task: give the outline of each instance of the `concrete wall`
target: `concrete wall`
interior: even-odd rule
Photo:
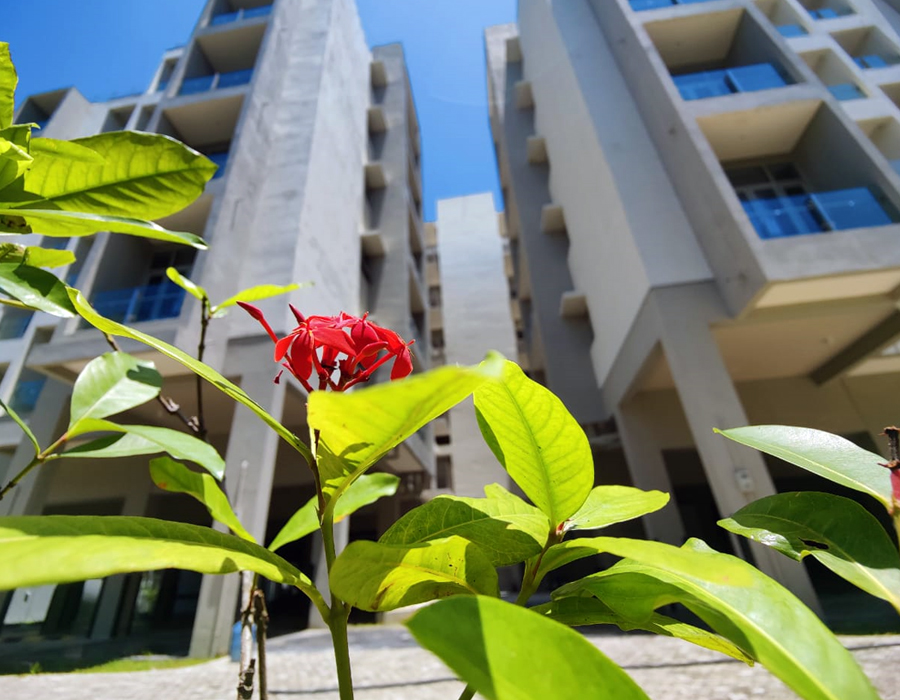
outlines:
[[[507,281],[504,269],[502,244],[492,194],[487,193],[439,201],[437,207],[438,244],[441,269],[441,287],[446,363],[468,365],[480,362],[487,350],[496,350],[512,360],[516,355],[515,333],[509,310]],[[458,495],[480,497],[486,484],[496,482],[508,486],[509,478],[483,440],[475,418],[473,405],[470,400],[450,410],[451,447],[453,469],[453,490]]]

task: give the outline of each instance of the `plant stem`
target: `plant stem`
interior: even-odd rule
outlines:
[[[24,468],[4,486],[0,490],[0,500],[26,476],[31,471],[36,467],[50,460],[59,457],[53,453],[68,440],[68,433],[64,433],[61,437],[48,447],[35,456],[29,464]]]
[[[242,585],[241,604],[241,652],[239,678],[237,689],[237,700],[251,700],[253,689],[253,680],[255,669],[255,662],[252,658],[252,639],[253,609],[252,596],[256,581],[253,573],[249,571],[242,571],[241,576]]]
[[[207,432],[204,415],[203,398],[203,388],[204,380],[199,374],[195,374],[197,403],[196,426],[196,432],[198,437],[202,440],[206,440]],[[198,361],[202,363],[206,346],[205,342],[210,319],[210,307],[209,300],[204,296],[202,301],[201,322],[201,326],[197,354]]]
[[[350,607],[332,595],[331,617],[329,624],[332,636],[339,687],[339,694],[340,700],[353,700],[353,689],[347,625]]]
[[[458,700],[470,700],[475,696],[476,691],[472,686],[467,685],[464,689],[460,695]]]
[[[258,588],[254,588],[253,595],[253,601],[254,613],[257,625],[257,653],[259,664],[259,696],[260,700],[268,700],[266,642],[267,628],[269,617],[265,601],[265,596],[262,590]]]

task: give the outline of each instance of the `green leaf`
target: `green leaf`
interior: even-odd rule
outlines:
[[[375,502],[383,497],[394,495],[399,484],[399,477],[386,473],[376,473],[361,476],[350,486],[337,503],[334,514],[334,522],[338,522],[363,507]],[[286,544],[296,541],[319,529],[319,523],[316,509],[318,497],[313,497],[295,513],[270,544],[268,549],[275,551]]]
[[[239,537],[250,542],[256,542],[255,538],[244,528],[233,511],[226,495],[210,475],[194,472],[184,465],[167,457],[150,460],[150,472],[153,482],[160,488],[169,492],[189,494],[206,507],[213,519],[228,527]]]
[[[25,188],[61,210],[149,219],[158,219],[180,211],[202,194],[206,183],[216,171],[216,166],[204,156],[168,136],[138,132],[121,131],[105,133],[72,141],[77,145],[96,152],[103,160],[99,163],[65,157],[37,159],[25,178]]]
[[[17,75],[11,59],[8,43],[0,42],[0,129],[8,128],[12,123],[14,112],[14,96],[17,83]]]
[[[224,574],[247,570],[257,573],[274,582],[296,586],[314,600],[322,600],[311,581],[291,564],[260,546],[202,526],[138,517],[114,516],[26,516],[0,518],[0,549],[3,553],[4,566],[0,568],[0,590],[57,583],[66,583],[105,577],[116,574],[172,568],[184,569],[209,574]]]
[[[43,159],[60,159],[61,163],[57,163],[56,166],[72,163],[85,163],[97,165],[103,165],[106,161],[102,155],[92,148],[81,144],[77,141],[60,140],[43,137],[31,139],[30,151],[33,156]]]
[[[889,511],[893,505],[889,470],[879,465],[884,460],[881,456],[863,449],[843,438],[823,431],[805,428],[771,425],[738,428],[717,432],[735,441],[772,455],[846,487],[868,494],[880,501]]]
[[[166,269],[166,276],[174,283],[186,291],[199,300],[209,299],[205,289],[198,285],[179,273],[173,266]]]
[[[419,644],[436,655],[462,679],[488,700],[647,700],[647,696],[624,671],[581,635],[565,626],[529,610],[492,598],[463,596],[440,601],[417,612],[405,623]]]
[[[53,237],[80,237],[106,231],[138,236],[145,238],[189,245],[195,248],[204,249],[208,247],[202,238],[192,233],[172,231],[163,228],[154,223],[131,218],[81,212],[34,208],[0,208],[0,232],[22,234],[34,232]]]
[[[308,398],[308,424],[320,432],[317,460],[328,508],[332,508],[335,501],[355,480],[389,451],[411,436],[426,424],[464,399],[489,378],[498,375],[499,356],[492,355],[479,366],[472,368],[447,366],[402,380],[381,384],[350,393],[315,391]]]
[[[235,305],[239,302],[250,303],[287,293],[308,285],[308,283],[304,285],[296,284],[292,284],[281,286],[268,284],[255,286],[244,290],[216,305],[212,308],[212,313],[216,314],[227,308]]]
[[[23,431],[33,446],[35,451],[35,457],[41,454],[41,448],[36,437],[27,424],[13,409],[1,400],[0,401],[0,406],[6,413]]]
[[[177,348],[158,339],[105,318],[97,313],[78,290],[70,289],[69,296],[79,314],[92,325],[105,333],[116,336],[127,337],[145,344],[186,367],[206,380],[213,386],[252,411],[290,445],[311,462],[312,458],[310,450],[300,439],[268,413],[241,389],[210,367]]]
[[[654,612],[646,621],[638,622],[627,619],[595,597],[559,597],[549,603],[533,607],[532,610],[569,626],[582,626],[604,624],[614,624],[624,631],[641,630],[664,636],[678,638],[704,648],[724,654],[749,665],[754,665],[754,660],[733,643],[719,635]]]
[[[53,274],[37,267],[14,262],[2,262],[0,266],[0,290],[34,309],[46,312],[58,317],[71,318],[77,314],[69,299],[66,285]]]
[[[80,420],[69,432],[70,437],[96,432],[106,432],[123,433],[122,437],[114,440],[107,436],[73,448],[62,454],[63,457],[93,458],[100,457],[106,458],[160,453],[165,452],[173,457],[193,462],[204,468],[219,480],[224,476],[225,463],[213,446],[185,432],[156,426],[118,424],[103,420],[86,418]]]
[[[152,362],[138,360],[123,352],[104,353],[88,363],[79,375],[74,385],[71,401],[69,432],[76,435],[78,422],[90,418],[104,418],[141,405],[157,397],[162,385],[162,379]]]
[[[381,612],[457,594],[481,594],[495,596],[499,595],[497,574],[492,564],[476,545],[459,537],[449,537],[411,546],[388,545],[362,540],[350,543],[335,561],[329,574],[331,589],[335,595],[357,608],[374,612]]]
[[[548,390],[525,376],[516,364],[508,361],[504,365],[502,382],[485,383],[473,393],[478,422],[485,440],[501,464],[534,504],[546,514],[554,527],[560,525],[583,505],[591,490],[594,480],[594,469],[591,449],[584,432],[559,399]]]
[[[630,520],[659,510],[669,502],[669,494],[658,491],[643,491],[637,488],[614,485],[605,485],[594,488],[580,509],[565,522],[565,530],[583,530],[603,528],[613,524]]]
[[[881,525],[864,507],[852,500],[837,495],[813,492],[776,494],[756,501],[718,523],[725,529],[769,546],[798,561],[810,555],[837,574],[870,594],[887,601],[900,611],[900,556],[895,546]]]
[[[63,267],[76,261],[75,254],[70,251],[29,246],[24,248],[23,262],[34,267],[49,268]],[[21,247],[14,244],[5,243],[7,244],[0,244],[0,249],[4,249],[8,246]],[[4,255],[2,260],[6,261],[7,259]]]
[[[472,498],[449,496],[439,496],[413,509],[393,524],[379,539],[382,544],[411,545],[456,535],[473,542],[488,556],[495,567],[519,563],[541,552],[549,536],[550,526],[548,519],[541,511],[518,498],[518,503],[494,498]]]
[[[627,618],[637,622],[648,620],[658,607],[680,601],[717,632],[737,645],[806,700],[878,700],[875,691],[850,654],[816,616],[787,590],[743,560],[716,552],[698,540],[689,540],[681,549],[655,542],[604,537],[580,540],[592,544],[596,551],[631,558],[607,570],[562,587],[554,593],[554,598],[590,593]]]
[[[23,176],[28,169],[32,167],[33,161],[33,157],[29,154],[27,150],[0,136],[0,189],[4,188],[19,178]]]

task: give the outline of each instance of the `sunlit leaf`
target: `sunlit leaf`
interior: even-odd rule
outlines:
[[[502,382],[483,383],[473,394],[478,422],[485,440],[501,464],[523,491],[549,518],[554,527],[560,525],[583,505],[591,490],[594,480],[594,469],[591,449],[584,432],[559,399],[548,390],[525,376],[516,364],[508,361],[504,364]]]
[[[594,488],[580,509],[566,521],[565,530],[583,530],[603,528],[613,524],[630,520],[659,510],[669,502],[669,495],[659,491],[644,491],[631,487],[615,485],[602,485]]]
[[[12,124],[14,113],[14,96],[17,83],[17,75],[11,59],[8,43],[0,42],[0,129],[5,129]]]
[[[678,638],[701,647],[724,654],[742,662],[752,665],[754,661],[736,645],[717,634],[654,612],[646,621],[637,622],[624,617],[596,598],[579,596],[557,598],[549,603],[533,607],[532,610],[569,626],[584,626],[604,624],[614,624],[624,631],[642,630],[663,636]]]
[[[785,588],[743,560],[713,551],[699,540],[689,540],[681,549],[657,542],[605,537],[582,539],[583,546],[589,542],[596,551],[630,558],[606,570],[562,587],[552,594],[557,598],[590,593],[623,616],[638,623],[649,619],[657,608],[675,602],[682,603],[718,633],[738,646],[806,700],[877,700],[876,693],[852,656],[816,616]]]
[[[151,478],[158,487],[169,492],[182,493],[192,496],[206,507],[213,519],[227,526],[238,536],[250,542],[255,542],[255,538],[243,527],[232,509],[227,497],[211,475],[192,471],[184,465],[167,457],[152,459],[150,465]]]
[[[145,238],[189,245],[195,248],[204,249],[208,247],[202,238],[192,233],[167,230],[154,223],[131,218],[73,211],[33,208],[6,208],[0,208],[0,232],[17,234],[34,233],[55,237],[80,237],[106,231],[138,236]]]
[[[26,190],[42,198],[60,210],[147,219],[158,219],[179,211],[191,203],[202,193],[206,183],[216,171],[216,167],[208,158],[177,141],[164,135],[127,131],[104,133],[72,141],[77,146],[82,146],[99,154],[101,162],[92,162],[68,157],[38,158],[25,177]]]
[[[28,169],[32,167],[33,159],[26,149],[20,147],[7,139],[0,137],[0,189],[4,188],[17,179],[23,176]]]
[[[812,492],[778,494],[760,499],[740,509],[729,518],[719,521],[719,525],[730,531],[769,546],[798,561],[809,555],[839,575],[870,594],[889,602],[900,612],[900,557],[896,547],[879,522],[864,508],[853,500],[832,494]]]
[[[165,452],[175,458],[194,462],[208,471],[219,480],[224,476],[225,463],[214,447],[186,432],[157,426],[116,424],[105,420],[86,418],[80,420],[69,432],[70,437],[96,432],[124,433],[121,437],[106,436],[78,446],[67,451],[61,455],[70,458],[105,458],[131,456]]]
[[[0,267],[0,289],[9,296],[37,310],[46,312],[58,317],[71,318],[76,315],[74,308],[69,299],[66,285],[53,274],[41,268],[14,262],[1,262]]]
[[[166,276],[174,283],[189,293],[196,298],[201,301],[208,296],[205,289],[198,285],[179,273],[173,266],[166,269]]]
[[[550,527],[548,519],[541,511],[517,498],[518,503],[494,498],[472,498],[449,496],[439,496],[413,509],[393,524],[378,540],[384,544],[411,545],[454,535],[462,537],[476,544],[490,559],[494,566],[504,566],[521,562],[540,553],[548,538]]]
[[[223,574],[246,570],[255,572],[274,582],[293,585],[313,597],[318,595],[309,579],[292,565],[266,549],[232,535],[221,533],[207,527],[140,517],[112,516],[25,516],[0,518],[0,550],[3,554],[4,566],[0,567],[0,590],[101,578],[116,574],[176,568],[211,574]]]
[[[483,597],[460,596],[437,602],[417,612],[406,624],[420,645],[435,654],[461,678],[488,700],[647,700],[647,696],[624,671],[581,635],[565,626],[529,610],[495,599]]]
[[[733,440],[779,458],[846,487],[869,494],[890,509],[892,501],[889,470],[879,465],[884,460],[880,455],[870,452],[839,436],[813,429],[771,425],[738,428],[717,432]]]
[[[43,137],[31,139],[30,151],[33,156],[41,158],[58,158],[64,163],[72,163],[76,162],[100,165],[105,164],[105,158],[95,150],[76,141],[59,140]]]
[[[104,354],[88,363],[79,375],[74,385],[71,401],[69,431],[74,432],[79,421],[90,418],[104,418],[141,405],[157,397],[162,385],[162,379],[152,362],[139,360],[123,352],[112,352]]]
[[[375,502],[381,498],[395,493],[399,484],[399,477],[386,473],[375,473],[361,476],[343,494],[337,503],[334,513],[334,522],[338,522],[363,507]],[[275,551],[286,544],[296,541],[319,529],[318,515],[316,511],[317,497],[313,497],[291,517],[269,546],[270,551]]]
[[[105,318],[97,313],[78,290],[70,289],[69,295],[79,314],[96,328],[111,335],[131,338],[149,346],[186,367],[206,380],[213,386],[252,411],[290,445],[308,459],[312,459],[309,449],[300,439],[268,413],[241,389],[206,364],[200,362],[181,350],[163,341]]]
[[[299,284],[291,284],[282,286],[267,284],[255,286],[244,290],[214,306],[213,313],[220,312],[227,308],[235,305],[239,302],[251,303],[283,294],[293,291],[309,284],[309,283],[303,285]]]
[[[411,546],[389,545],[361,540],[350,543],[335,561],[329,574],[331,589],[341,599],[360,609],[376,612],[387,611],[452,595],[463,594],[499,595],[496,569],[476,545],[458,536]]]
[[[318,465],[329,506],[351,485],[353,481],[392,449],[411,436],[426,424],[464,399],[487,380],[498,375],[500,357],[494,355],[477,367],[444,367],[398,381],[381,384],[349,393],[317,391],[310,394],[308,402],[308,423],[321,433],[318,449]]]

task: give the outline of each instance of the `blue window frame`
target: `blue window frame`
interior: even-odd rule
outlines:
[[[860,88],[854,83],[844,83],[835,85],[828,86],[828,90],[838,99],[842,101],[865,98],[866,96]]]
[[[180,313],[185,293],[183,289],[167,280],[161,283],[144,285],[139,287],[98,292],[94,295],[93,304],[97,311],[108,318],[120,322],[138,322],[177,317]]]
[[[675,0],[630,0],[630,5],[633,10],[640,11],[654,9],[671,6],[675,4]]]
[[[821,214],[826,225],[833,230],[890,225],[892,222],[869,188],[857,188],[812,194],[810,198]]]
[[[798,24],[785,24],[777,27],[777,29],[781,35],[787,38],[806,36],[808,33],[805,28]]]
[[[213,177],[213,180],[224,175],[229,155],[229,151],[220,151],[206,154],[207,157],[218,166],[218,169]]]
[[[196,94],[208,91],[212,89],[216,75],[207,75],[190,78],[185,78],[182,83],[179,92],[180,95],[185,95]]]
[[[219,74],[219,79],[216,88],[225,88],[248,84],[253,76],[253,69],[235,71]]]

